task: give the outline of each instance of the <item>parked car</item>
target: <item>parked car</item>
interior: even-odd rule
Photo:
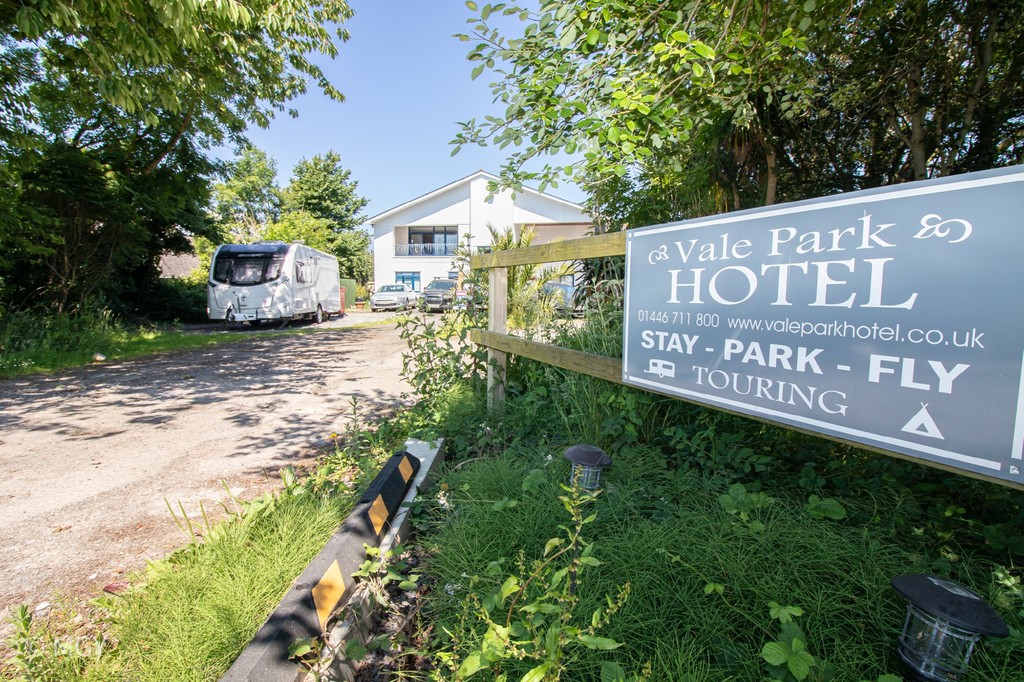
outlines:
[[[407,284],[387,284],[379,287],[370,298],[370,311],[375,312],[381,310],[405,310],[415,307],[418,296]]]
[[[431,281],[422,291],[421,304],[421,308],[427,312],[444,311],[450,309],[453,305],[456,296],[457,286],[457,281],[450,279],[442,279],[438,278]]]
[[[568,284],[557,282],[548,282],[542,285],[542,290],[543,294],[551,303],[555,311],[559,316],[570,317],[581,317],[583,314],[583,307],[575,301],[576,295],[576,288]]]

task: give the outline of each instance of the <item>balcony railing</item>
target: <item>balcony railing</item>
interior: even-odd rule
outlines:
[[[396,244],[394,256],[437,256],[446,257],[454,256],[457,248],[456,244]]]

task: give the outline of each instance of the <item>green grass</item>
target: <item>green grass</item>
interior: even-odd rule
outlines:
[[[327,541],[351,506],[350,496],[323,498],[309,493],[281,495],[276,504],[262,508],[239,521],[217,527],[204,544],[190,546],[149,570],[148,585],[121,598],[116,608],[112,633],[118,644],[100,666],[88,670],[87,679],[141,680],[212,680],[221,677],[280,600],[285,591]]]
[[[835,680],[873,680],[886,673],[903,674],[894,647],[906,610],[888,582],[897,575],[935,570],[913,546],[897,542],[894,500],[840,499],[849,515],[839,521],[811,517],[802,498],[773,492],[774,502],[751,511],[748,520],[728,512],[719,501],[729,485],[692,472],[672,471],[658,452],[636,446],[617,453],[613,467],[604,473],[605,490],[587,510],[598,518],[585,529],[600,565],[583,569],[572,621],[583,628],[624,582],[631,584],[628,602],[599,633],[624,645],[612,651],[594,651],[578,646],[567,652],[570,663],[561,680],[601,680],[601,662],[614,661],[634,674],[650,666],[649,679],[695,682],[743,681],[769,679],[761,647],[777,638],[780,624],[770,616],[769,601],[804,610],[794,621],[806,632],[809,651],[835,668]],[[558,497],[568,473],[560,448],[514,447],[491,459],[471,462],[442,478],[449,506],[433,510],[433,532],[421,539],[432,551],[428,571],[434,582],[426,626],[445,634],[434,639],[434,653],[447,651],[462,659],[481,642],[487,627],[477,606],[512,574],[525,578],[521,564],[542,556],[546,542],[569,520]],[[1024,680],[1024,658],[1018,641],[1017,650],[984,644],[972,664],[975,680]],[[992,564],[961,556],[955,577],[996,601],[1000,596],[992,583]],[[518,680],[537,662],[506,661],[501,665],[510,680]],[[520,484],[534,467],[544,471],[545,484],[527,493]]]
[[[291,486],[279,495],[270,494],[243,505],[240,514],[212,527],[204,522],[203,541],[194,542],[161,561],[152,563],[143,575],[133,576],[131,590],[118,596],[105,595],[95,602],[107,615],[99,655],[95,644],[33,623],[23,610],[11,645],[20,655],[8,661],[6,671],[15,679],[38,681],[96,680],[111,681],[187,681],[216,680],[225,673],[297,577],[335,531],[354,503],[349,492],[322,495],[314,493],[315,485]],[[186,518],[182,526],[195,533],[195,524]]]
[[[101,311],[92,315],[72,317],[67,315],[46,317],[31,313],[14,314],[0,320],[0,378],[10,378],[86,365],[95,362],[96,353],[103,355],[107,362],[129,359],[161,352],[192,350],[222,344],[239,342],[253,337],[248,333],[236,331],[204,333],[186,332],[179,328],[131,327],[118,322],[108,313]],[[291,335],[335,331],[313,326],[294,329],[261,332],[261,334]],[[365,328],[393,324],[393,319],[354,324],[344,328]]]

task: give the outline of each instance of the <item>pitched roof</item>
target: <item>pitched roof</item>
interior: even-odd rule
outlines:
[[[501,178],[483,170],[479,170],[470,175],[438,188],[418,197],[398,205],[370,218],[367,222],[373,224],[398,212],[468,183],[478,178],[484,178],[488,180],[498,182]],[[582,207],[578,204],[549,194],[543,193],[531,188],[523,187],[522,192],[546,198],[582,211]]]

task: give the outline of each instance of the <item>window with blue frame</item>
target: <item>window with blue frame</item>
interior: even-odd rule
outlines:
[[[407,284],[415,291],[420,291],[421,287],[421,276],[420,272],[396,272],[395,277],[395,282],[401,284]]]

